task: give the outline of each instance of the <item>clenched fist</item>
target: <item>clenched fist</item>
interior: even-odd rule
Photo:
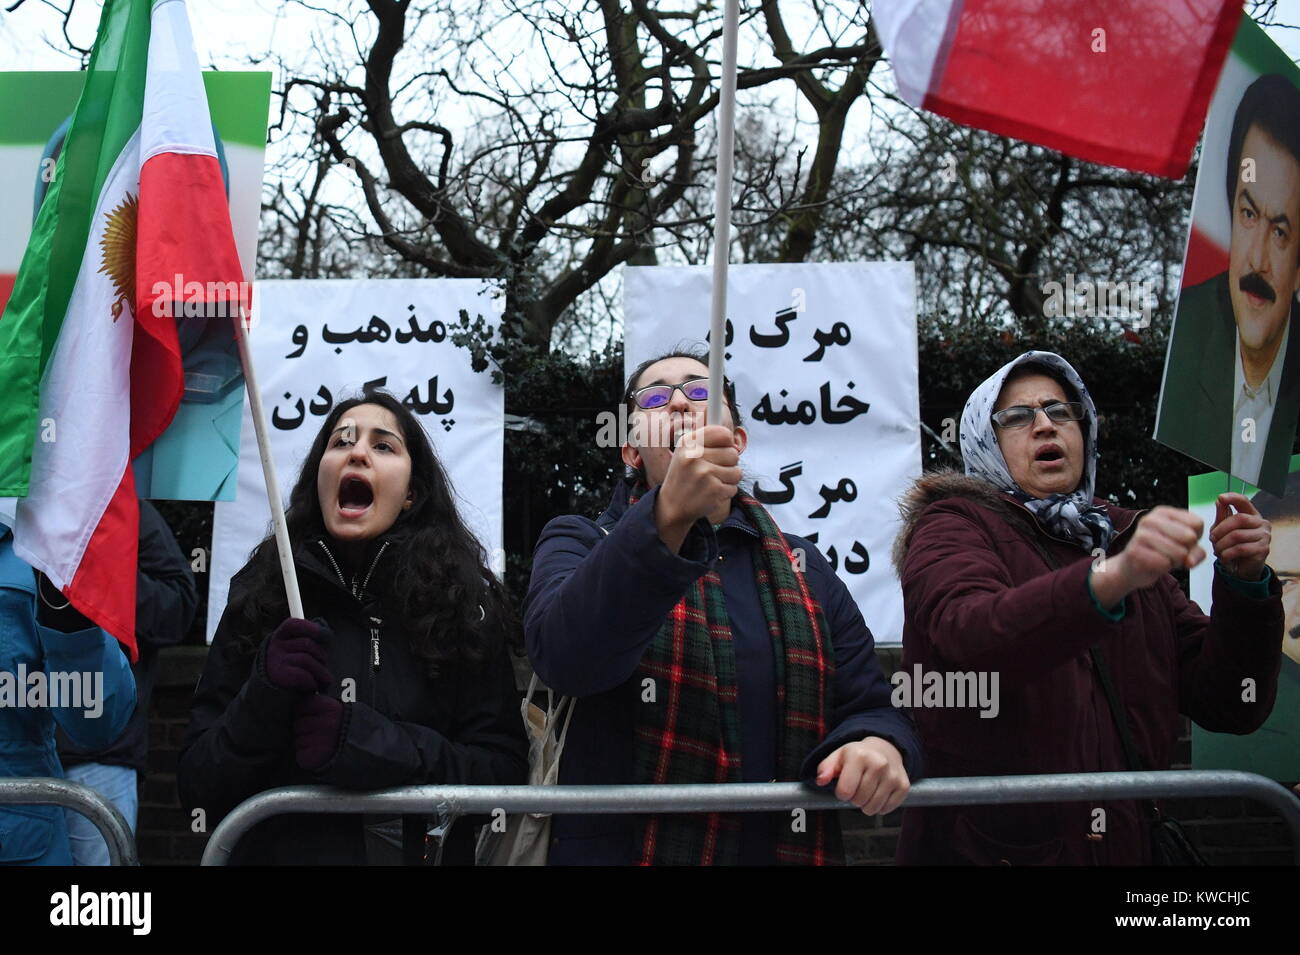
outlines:
[[[1198,543],[1204,526],[1202,520],[1187,510],[1160,505],[1147,514],[1138,524],[1132,537],[1119,555],[1108,560],[1091,574],[1091,585],[1098,600],[1104,607],[1113,608],[1129,593],[1151,586],[1175,568],[1192,568],[1205,559],[1205,553]]]
[[[691,526],[701,517],[707,517],[728,508],[738,489],[742,474],[735,434],[730,428],[720,425],[707,425],[696,430],[685,432],[680,436],[666,474],[658,492],[655,517],[661,539],[674,552],[679,550]]]

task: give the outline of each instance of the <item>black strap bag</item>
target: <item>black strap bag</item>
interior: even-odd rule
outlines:
[[[1149,822],[1153,864],[1165,866],[1207,866],[1207,862],[1188,838],[1181,824],[1175,819],[1164,814],[1153,799],[1142,800]],[[1137,752],[1132,737],[1126,713],[1114,689],[1099,645],[1090,649],[1095,671],[1108,702],[1131,771],[1143,771],[1148,768]]]

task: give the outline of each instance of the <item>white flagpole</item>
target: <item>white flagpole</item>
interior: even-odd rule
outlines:
[[[283,505],[271,452],[261,397],[246,333],[250,326],[248,311],[241,300],[239,317],[234,323],[236,337],[260,456],[279,558],[291,617],[303,619],[304,613],[294,565]]]
[[[707,417],[708,423],[721,423],[722,419],[724,379],[725,332],[733,167],[735,102],[737,65],[738,0],[725,0],[721,84],[718,118],[718,150],[712,297],[710,328],[709,383]]]

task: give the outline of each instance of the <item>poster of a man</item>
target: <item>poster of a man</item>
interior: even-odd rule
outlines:
[[[1219,135],[1227,124],[1213,115],[1223,97],[1222,86],[1209,120],[1201,156],[1208,157],[1218,149],[1226,155],[1226,195],[1214,187],[1213,164],[1204,161],[1193,207],[1192,236],[1171,337],[1156,425],[1156,439],[1254,486],[1282,493],[1300,406],[1300,332],[1292,334],[1300,280],[1300,92],[1289,78],[1274,73],[1255,77],[1237,102],[1226,142]],[[1196,282],[1197,267],[1209,259],[1198,231],[1212,238],[1226,200],[1228,216],[1227,269]]]
[[[1192,764],[1195,769],[1223,770],[1230,769],[1257,773],[1291,786],[1300,779],[1300,454],[1289,458],[1283,496],[1260,490],[1250,498],[1261,516],[1270,523],[1271,538],[1268,565],[1282,587],[1281,597],[1284,614],[1277,692],[1272,711],[1262,727],[1247,736],[1214,732],[1192,723]],[[1226,476],[1221,471],[1190,476],[1187,481],[1189,509],[1206,523],[1202,546],[1210,546],[1207,533],[1216,512],[1216,500],[1225,487]],[[1197,605],[1213,612],[1214,597],[1212,561],[1206,561],[1189,572],[1190,596]],[[1243,686],[1243,692],[1253,692],[1253,688]]]
[[[1261,516],[1270,521],[1272,535],[1269,562],[1283,587],[1282,598],[1285,615],[1282,643],[1282,650],[1295,664],[1300,665],[1300,472],[1290,474],[1286,484],[1286,494],[1282,498],[1263,491],[1253,498]]]

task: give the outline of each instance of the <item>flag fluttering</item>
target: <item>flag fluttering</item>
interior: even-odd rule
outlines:
[[[0,326],[0,379],[6,383],[9,400],[0,407],[0,495],[19,496],[14,551],[58,586],[74,606],[135,652],[135,596],[138,508],[131,462],[169,426],[183,395],[184,381],[174,310],[178,303],[221,303],[220,314],[234,314],[246,296],[206,99],[183,0],[107,0],[84,86]]]
[[[1049,147],[1085,160],[1179,179],[1185,174],[1218,77],[1242,12],[1240,0],[1181,0],[1177,3],[1130,0],[1067,4],[1053,0],[875,0],[873,14],[880,40],[893,66],[900,94],[907,102],[964,124]]]

